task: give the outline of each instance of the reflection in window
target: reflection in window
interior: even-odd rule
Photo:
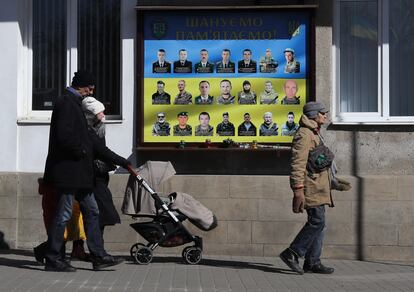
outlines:
[[[414,116],[414,101],[412,81],[412,71],[414,67],[414,24],[413,20],[414,10],[414,1],[393,0],[389,2],[389,36],[390,76],[390,116]]]
[[[340,93],[340,112],[378,112],[378,44],[377,5],[376,1],[361,1],[349,2],[340,2],[340,76],[341,80]]]

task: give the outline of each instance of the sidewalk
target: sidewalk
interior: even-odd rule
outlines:
[[[348,260],[325,260],[324,263],[335,268],[335,273],[331,275],[306,274],[302,276],[290,272],[279,258],[214,256],[206,256],[200,265],[192,266],[183,263],[182,259],[178,257],[155,255],[153,262],[148,265],[135,265],[128,256],[124,263],[106,271],[95,272],[91,270],[91,264],[77,261],[71,263],[79,270],[75,273],[44,272],[42,265],[36,263],[30,251],[19,251],[13,250],[0,252],[0,291],[72,291],[145,291],[198,292],[229,291],[239,292],[248,291],[256,292],[263,291],[400,291],[414,291],[414,266],[407,264],[402,264],[352,261]]]

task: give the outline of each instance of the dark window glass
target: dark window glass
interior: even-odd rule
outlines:
[[[389,40],[390,72],[389,76],[390,80],[390,116],[414,116],[414,101],[413,92],[411,84],[412,80],[412,69],[414,66],[414,24],[413,20],[414,8],[414,1],[393,0],[389,2]]]
[[[340,112],[378,112],[378,24],[378,7],[376,1],[345,1],[340,3]]]
[[[96,88],[94,96],[105,104],[105,113],[108,115],[120,115],[121,110],[120,99],[120,0],[92,0],[84,1],[78,0],[78,68],[93,73],[96,78]]]
[[[51,110],[53,98],[62,94],[66,84],[66,16],[66,1],[62,0],[33,0],[33,23],[32,46],[33,57],[32,92],[32,110]]]

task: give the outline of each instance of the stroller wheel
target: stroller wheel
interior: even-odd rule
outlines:
[[[152,251],[151,249],[145,246],[138,249],[135,254],[135,262],[139,264],[149,264],[152,260],[153,256]]]
[[[196,247],[192,246],[194,247],[189,247],[185,249],[184,249],[183,254],[185,255],[185,261],[189,264],[193,265],[197,264],[201,261],[202,257],[202,251],[200,248]],[[186,249],[186,252],[184,252],[185,251]]]
[[[137,243],[133,245],[132,245],[130,249],[130,254],[132,258],[135,258],[135,255],[138,250],[142,247],[143,247],[147,246],[141,243]]]
[[[191,247],[189,246],[188,246],[184,248],[182,252],[182,256],[185,261],[186,258],[186,254]]]

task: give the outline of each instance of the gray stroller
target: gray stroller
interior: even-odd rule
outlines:
[[[122,212],[140,221],[129,225],[146,240],[148,244],[140,243],[136,243],[131,246],[130,253],[136,263],[141,264],[149,264],[152,260],[153,256],[153,252],[158,246],[165,247],[174,247],[193,242],[193,245],[185,247],[182,252],[182,256],[186,263],[191,264],[198,264],[202,258],[203,245],[201,237],[192,235],[182,223],[187,219],[201,230],[208,231],[214,229],[217,225],[217,220],[214,214],[207,208],[188,194],[177,192],[169,194],[167,198],[161,198],[156,191],[162,183],[168,180],[175,174],[175,170],[170,162],[153,161],[149,161],[136,170],[129,169],[131,174],[129,178],[122,207]],[[141,219],[151,219],[142,222]],[[155,188],[153,189],[150,184]]]

